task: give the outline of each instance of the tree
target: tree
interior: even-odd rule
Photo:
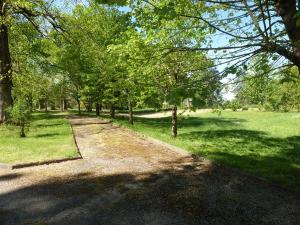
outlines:
[[[257,57],[252,59],[251,66],[253,63],[253,69],[247,71],[246,75],[241,78],[242,82],[238,85],[237,90],[237,97],[239,101],[245,104],[257,104],[260,110],[262,110],[270,95],[273,90],[272,83],[272,68],[269,61],[266,57]]]
[[[299,110],[300,96],[300,79],[298,75],[298,71],[297,67],[293,67],[289,69],[282,69],[279,74],[275,76],[267,72],[271,70],[264,71],[264,76],[261,76],[262,72],[259,68],[255,71],[253,71],[244,77],[244,78],[238,86],[236,96],[239,102],[240,102],[244,105],[249,104],[254,104],[259,106],[260,110],[275,111],[282,111]],[[264,64],[260,58],[261,65],[263,66]],[[270,68],[268,66],[264,68]]]
[[[153,67],[152,75],[154,78],[154,83],[158,88],[160,93],[164,98],[165,101],[172,106],[172,118],[171,122],[172,126],[172,136],[177,138],[177,108],[184,99],[190,99],[195,100],[199,99],[200,95],[205,99],[210,95],[204,91],[210,84],[212,79],[216,81],[214,74],[207,71],[208,64],[212,64],[212,62],[206,58],[206,56],[200,53],[194,52],[173,52],[156,61],[152,64],[149,65]]]
[[[277,65],[272,69],[277,70],[282,67],[288,67],[292,65],[300,66],[300,3],[295,0],[259,0],[255,1],[251,0],[240,0],[230,1],[220,0],[216,1],[192,0],[163,0],[159,1],[145,0],[134,0],[130,2],[133,9],[133,14],[142,29],[150,33],[155,29],[159,30],[164,29],[171,29],[166,25],[172,23],[177,23],[177,26],[172,28],[194,37],[194,42],[181,45],[175,47],[176,50],[185,51],[208,51],[216,61],[215,65],[222,65],[227,66],[225,73],[243,74],[243,70],[247,70],[246,66],[251,58],[257,55],[267,53],[272,54],[273,65]],[[207,34],[206,38],[212,37],[203,42],[200,34],[204,32]]]
[[[184,99],[191,99],[196,100],[209,95],[203,90],[209,90],[207,89],[212,79],[216,78],[215,74],[212,73],[213,62],[206,57],[206,55],[199,51],[177,51],[176,49],[186,46],[193,46],[195,43],[195,36],[199,42],[199,44],[205,41],[205,31],[196,29],[198,31],[196,36],[193,31],[182,32],[178,27],[182,29],[188,28],[191,24],[184,20],[177,20],[161,19],[146,8],[144,12],[145,18],[138,14],[137,15],[138,23],[141,27],[145,37],[146,37],[146,42],[152,49],[152,53],[148,59],[146,69],[150,75],[148,78],[151,79],[159,94],[172,108],[172,117],[171,121],[172,127],[172,136],[177,137],[177,108]]]
[[[194,31],[185,32],[181,32],[178,27],[184,28],[190,25],[183,20],[164,20],[156,17],[155,13],[149,12],[146,7],[146,11],[139,11],[142,15],[138,13],[133,14],[137,22],[135,25],[140,28],[139,33],[134,39],[134,32],[129,35],[131,40],[126,43],[127,47],[121,47],[124,56],[121,60],[127,68],[127,73],[126,82],[122,84],[127,84],[129,88],[128,95],[132,102],[132,95],[137,99],[141,99],[154,101],[167,102],[172,106],[172,136],[177,137],[177,109],[182,100],[186,98],[200,99],[203,95],[204,91],[210,82],[212,77],[216,78],[210,70],[206,69],[214,64],[209,60],[200,52],[173,51],[180,46],[193,45],[195,40]],[[196,36],[199,40],[204,41],[205,36],[205,32],[200,30]],[[129,121],[132,122],[130,110],[129,111]],[[118,55],[122,55],[121,50]],[[142,86],[146,89],[140,88]]]
[[[153,50],[151,46],[147,46],[144,39],[141,34],[137,32],[134,28],[128,28],[128,30],[122,34],[123,42],[119,44],[110,45],[109,48],[112,58],[116,59],[115,63],[118,69],[116,72],[118,71],[119,75],[117,81],[120,92],[119,101],[123,100],[128,109],[128,118],[129,123],[133,125],[133,109],[137,104],[143,102],[142,97],[145,97],[146,90],[152,86],[153,87],[152,79],[149,76],[145,70],[152,56]]]
[[[62,73],[66,74],[67,80],[74,86],[72,95],[77,100],[79,112],[81,111],[81,104],[83,103],[88,111],[91,111],[94,104],[96,105],[98,115],[100,112],[100,106],[105,103],[110,106],[113,112],[118,100],[119,87],[117,81],[120,75],[119,69],[115,62],[115,59],[109,51],[108,46],[120,42],[122,32],[127,29],[128,17],[114,9],[106,8],[100,5],[91,2],[89,6],[85,7],[81,5],[77,5],[74,9],[71,14],[65,15],[64,26],[68,31],[65,35],[56,37],[57,45],[59,49],[56,54],[56,60],[55,64],[61,69]],[[73,64],[70,66],[70,61]]]
[[[16,125],[20,127],[20,137],[24,138],[26,135],[25,131],[28,126],[29,126],[30,122],[30,114],[31,116],[30,110],[31,112],[30,107],[27,102],[22,99],[18,99],[12,108],[11,108],[7,111],[9,112],[11,121]]]
[[[14,1],[8,0],[0,0],[0,21],[1,19],[0,26],[0,79],[0,123],[7,121],[7,114],[6,109],[12,106],[13,102],[12,93],[12,62],[11,55],[9,47],[9,37],[10,31],[13,26],[17,26],[16,21],[22,21],[26,20],[30,22],[33,27],[38,30],[41,31],[38,20],[41,18],[45,18],[49,24],[51,24],[57,29],[61,29],[57,22],[57,18],[56,13],[52,12],[51,2],[44,1],[40,0],[36,1],[30,0],[18,0]]]

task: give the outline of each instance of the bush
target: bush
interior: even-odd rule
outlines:
[[[230,108],[230,101],[226,101],[222,103],[224,104],[221,105],[222,110],[226,110],[226,109]]]
[[[232,111],[236,111],[241,108],[241,106],[238,100],[232,100],[229,105],[229,107]]]
[[[13,107],[9,109],[10,121],[14,124],[20,127],[20,137],[26,137],[25,131],[27,130],[30,124],[30,119],[31,113],[30,108],[26,102],[27,101],[21,100],[19,100],[15,102]]]
[[[276,110],[275,106],[273,104],[269,103],[265,103],[263,108],[264,108],[265,111],[278,111],[278,109]]]
[[[219,116],[221,116],[222,112],[222,108],[220,107],[216,108],[215,107],[212,111],[212,113],[214,113],[218,115]]]

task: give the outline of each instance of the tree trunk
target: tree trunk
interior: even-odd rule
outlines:
[[[87,112],[92,112],[93,108],[92,105],[93,107],[93,103],[89,101],[86,105],[86,108]]]
[[[110,117],[113,119],[115,119],[115,107],[112,105],[110,109]]]
[[[3,23],[0,27],[0,123],[6,122],[7,118],[7,108],[11,106],[12,106],[13,102],[12,95],[12,87],[11,66],[11,61],[9,48],[8,37],[8,30],[7,28]]]
[[[129,111],[129,124],[133,125],[133,121],[134,123],[133,118],[133,109],[131,101],[130,100],[128,105]]]
[[[62,99],[60,99],[60,111],[63,112],[64,112],[64,100]]]
[[[48,112],[48,99],[46,99],[45,102],[45,112]]]
[[[78,110],[78,114],[81,115],[81,104],[80,99],[77,99]]]
[[[33,112],[34,108],[33,97],[31,92],[28,97],[29,110],[31,114]]]
[[[68,101],[65,99],[63,99],[64,105],[64,109],[65,111],[68,110]]]
[[[24,138],[25,136],[26,138],[25,129],[25,125],[21,125],[20,137]]]
[[[175,139],[177,136],[177,107],[175,104],[172,108],[172,135]]]
[[[292,62],[299,68],[300,66],[300,43],[299,45],[300,39],[300,26],[297,25],[297,18],[298,20],[297,14],[298,12],[296,6],[296,0],[275,0],[275,4],[276,10],[278,14],[282,19],[282,20],[287,32],[287,34],[293,46],[293,50],[291,53],[281,48],[276,48],[278,53],[284,56]]]
[[[97,101],[96,106],[96,116],[100,116],[100,105]]]

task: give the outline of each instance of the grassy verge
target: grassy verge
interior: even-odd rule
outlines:
[[[300,192],[300,113],[295,113],[250,112],[222,112],[221,116],[208,112],[195,114],[191,117],[184,117],[179,120],[179,134],[177,139],[170,138],[170,118],[136,118],[134,126],[129,126],[126,119],[118,118],[116,122],[134,130],[177,146],[225,165],[235,167],[252,174],[264,177],[274,182],[296,189]]]
[[[19,138],[19,129],[14,126],[8,125],[4,125],[0,126],[0,163],[9,163],[13,164],[18,163],[23,163],[47,160],[78,156],[77,150],[73,140],[71,128],[67,120],[60,116],[54,114],[34,113],[32,119],[31,126],[26,138]]]

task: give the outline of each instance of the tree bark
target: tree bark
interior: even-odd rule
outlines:
[[[115,119],[115,107],[112,105],[110,109],[110,117],[113,119]]]
[[[29,93],[28,97],[28,101],[29,109],[30,113],[32,113],[34,109],[35,105],[34,105],[32,93]]]
[[[62,99],[60,99],[60,111],[63,112],[65,111],[64,100]]]
[[[177,136],[177,107],[175,104],[172,108],[172,135],[175,139]]]
[[[297,21],[298,17],[296,16],[297,12],[296,4],[296,0],[275,0],[275,4],[276,10],[279,16],[281,17],[287,32],[289,38],[293,46],[293,50],[291,54],[289,54],[287,50],[283,52],[283,49],[277,48],[276,49],[279,54],[283,55],[287,58],[297,66],[300,67],[300,26],[297,26]]]
[[[64,109],[65,111],[68,110],[68,103],[67,99],[65,99],[63,100],[64,104]]]
[[[20,135],[21,139],[22,138],[26,137],[25,130],[25,126],[23,123],[21,126]]]
[[[92,108],[93,104],[90,100],[87,104],[87,108],[86,106],[87,110],[87,112],[92,112],[93,108],[93,106]]]
[[[129,116],[128,114],[129,118],[129,124],[133,125],[134,122],[133,117],[133,109],[131,101],[130,100],[128,105],[129,111]]]
[[[48,112],[48,99],[46,99],[45,102],[45,112]]]
[[[3,24],[0,27],[0,123],[6,122],[7,118],[7,109],[13,104],[12,93],[12,86],[11,65],[11,61],[9,48],[8,37],[8,31],[7,27]]]
[[[96,116],[100,116],[100,105],[97,101],[96,106]]]
[[[77,99],[78,110],[78,114],[81,115],[81,104],[80,99]]]

